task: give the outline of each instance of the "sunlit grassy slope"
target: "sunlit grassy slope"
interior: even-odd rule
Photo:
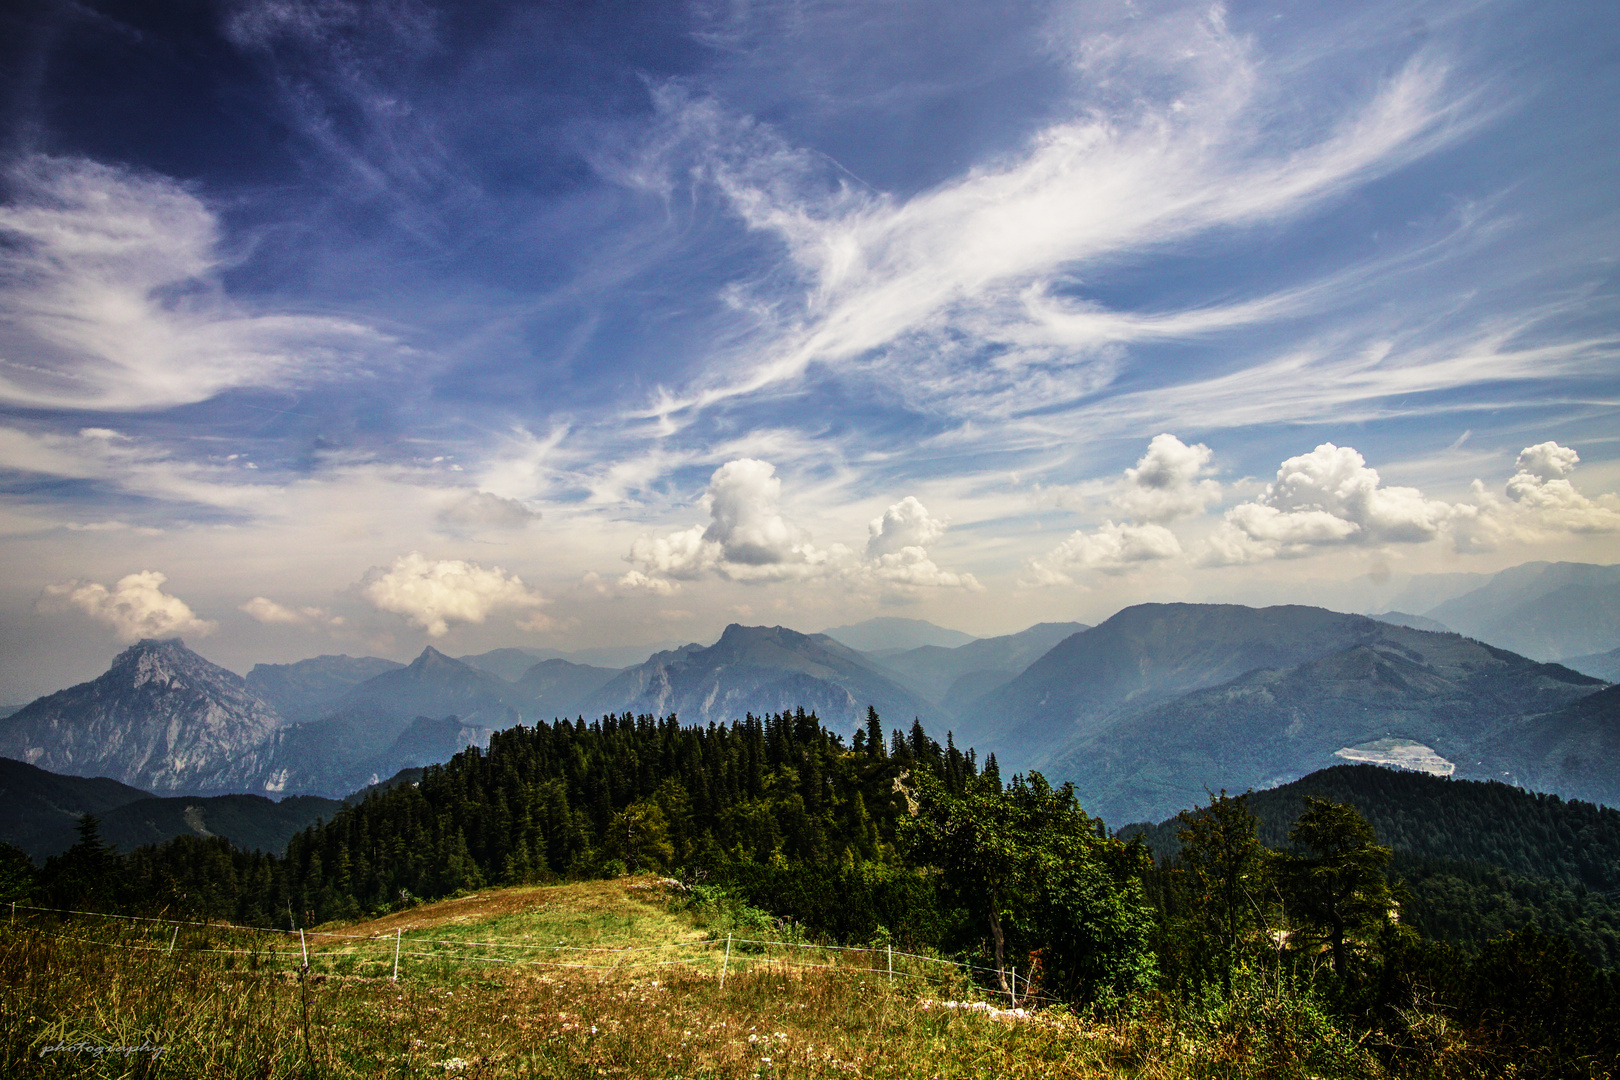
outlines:
[[[723,990],[724,929],[708,947],[691,948],[715,931],[644,880],[491,890],[366,922],[318,928],[344,937],[311,936],[311,974],[301,978],[298,939],[196,928],[181,931],[170,954],[171,927],[29,916],[5,932],[0,957],[4,996],[0,1076],[346,1077],[861,1076],[1109,1076],[1155,1067],[1121,1043],[1122,1029],[1086,1025],[1065,1015],[1015,1020],[943,1007],[939,1001],[972,994],[965,986],[861,971],[870,958],[858,953],[841,968],[788,967],[782,950],[732,951]],[[165,1048],[124,1054],[49,1049],[61,1045]],[[479,962],[504,952],[578,966]],[[389,981],[396,929],[404,943],[400,980]],[[802,963],[828,963],[834,953],[794,953]],[[698,962],[634,968],[675,956]],[[543,952],[501,948],[516,945],[564,946]]]
[[[1088,1021],[1056,1007],[1025,1014],[962,1007],[987,996],[945,966],[897,956],[891,981],[887,953],[748,944],[764,931],[759,921],[737,925],[738,914],[686,904],[647,878],[489,890],[367,921],[314,928],[302,944],[296,935],[31,912],[21,908],[14,924],[0,920],[0,1077],[408,1077],[1030,1077],[1361,1077],[1386,1075],[1375,1057],[1310,1003],[1261,977],[1212,1009],[1192,1011],[1147,1003],[1130,1016]],[[1400,1076],[1462,1077],[1445,1050]],[[398,940],[401,977],[390,979]]]

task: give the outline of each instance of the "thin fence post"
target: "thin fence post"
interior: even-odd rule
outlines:
[[[174,950],[177,939],[179,927],[177,924],[174,929],[174,932],[171,938],[171,942],[167,950],[167,954],[171,954]]]
[[[631,947],[627,946],[624,951],[619,953],[615,958],[613,963],[599,980],[599,984],[605,983],[608,977],[612,975],[624,958],[630,952]]]
[[[302,953],[303,967],[307,969],[309,965],[307,947],[305,940],[304,930],[301,926],[299,930],[300,938],[300,944]]]
[[[732,934],[728,932],[726,943],[725,953],[723,959],[722,970],[720,980],[720,990],[724,989],[729,963],[729,957],[731,949],[732,939]]]
[[[1017,969],[1015,965],[1011,968],[1010,991],[1011,1005],[1016,1008],[1017,1002]]]
[[[398,978],[398,974],[400,950],[400,942],[401,928],[396,926],[396,945],[394,957],[392,981],[397,982]]]
[[[888,976],[888,980],[892,987],[894,981],[893,958],[892,944],[886,945]]]

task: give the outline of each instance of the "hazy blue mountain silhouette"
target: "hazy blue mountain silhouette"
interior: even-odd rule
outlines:
[[[1536,659],[1557,660],[1600,653],[1620,647],[1620,565],[1532,562],[1503,570],[1480,587],[1423,612],[1459,632]]]
[[[1065,638],[1089,628],[1086,624],[1072,622],[1039,623],[1015,634],[979,639],[951,648],[934,645],[923,646],[883,658],[881,662],[883,668],[894,673],[898,681],[927,699],[952,710],[1011,680]]]
[[[884,616],[825,630],[821,633],[848,647],[862,652],[888,655],[924,646],[953,648],[976,640],[975,636],[918,619]]]
[[[1005,768],[1022,769],[1035,765],[1071,742],[1099,731],[1107,718],[1123,709],[1133,710],[1202,687],[1213,686],[1255,669],[1287,667],[1378,638],[1391,627],[1369,618],[1302,606],[1251,608],[1237,605],[1145,604],[1127,608],[1085,632],[1065,638],[1014,679],[959,710],[958,742],[995,752]]]
[[[1531,752],[1527,736],[1549,723],[1525,721],[1560,710],[1603,687],[1601,682],[1558,665],[1543,664],[1461,636],[1386,626],[1377,637],[1299,664],[1251,671],[1229,681],[1122,714],[1070,742],[1050,759],[1047,774],[1055,780],[1073,780],[1086,806],[1111,821],[1155,820],[1199,801],[1207,790],[1271,787],[1337,763],[1335,751],[1387,738],[1407,740],[1428,746],[1455,764],[1458,777],[1513,780],[1515,763]]]
[[[869,706],[876,707],[889,727],[909,727],[914,717],[939,721],[939,710],[893,680],[869,658],[825,635],[807,635],[782,627],[746,627],[732,623],[713,647],[692,645],[656,655],[643,664],[625,670],[584,700],[579,708],[587,715],[628,712],[661,715],[675,712],[683,722],[729,721],[749,712],[757,714],[802,708],[815,711],[830,727],[852,730]]]
[[[248,688],[270,703],[286,721],[295,722],[314,720],[330,713],[349,692],[368,679],[403,666],[395,661],[374,657],[352,657],[345,655],[324,655],[287,664],[256,664],[244,678]]]

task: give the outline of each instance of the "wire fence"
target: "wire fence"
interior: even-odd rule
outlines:
[[[430,937],[432,931],[397,927],[392,932],[354,933],[252,926],[220,921],[196,921],[12,904],[10,921],[15,928],[20,914],[28,925],[32,915],[73,917],[65,926],[80,929],[76,920],[102,920],[101,929],[121,929],[123,939],[114,941],[29,927],[54,938],[95,946],[178,955],[224,955],[252,957],[258,963],[281,958],[298,958],[297,970],[355,975],[354,967],[383,967],[377,977],[397,981],[422,964],[487,964],[599,973],[601,982],[617,974],[673,967],[717,966],[721,989],[729,977],[759,970],[796,969],[883,976],[892,986],[903,980],[945,983],[955,976],[999,983],[991,992],[1004,994],[1009,1009],[1022,1013],[1029,1007],[1050,1002],[1015,966],[1003,969],[884,947],[844,946],[725,935],[684,941],[614,947]],[[167,943],[133,935],[155,931],[172,928]],[[269,935],[290,947],[269,948],[261,935]],[[657,953],[689,953],[669,959],[655,958]],[[194,933],[182,943],[183,929]]]

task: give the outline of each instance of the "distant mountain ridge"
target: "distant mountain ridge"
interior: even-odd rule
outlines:
[[[1218,684],[1255,669],[1286,667],[1376,639],[1390,627],[1366,617],[1301,606],[1285,606],[1257,609],[1234,605],[1144,604],[1127,608],[1084,633],[1067,637],[1010,682],[961,710],[960,741],[995,751],[1004,768],[1023,769],[1041,763],[1069,743],[1097,732],[1106,718],[1123,709],[1135,709],[1197,689]]]
[[[117,807],[151,797],[153,793],[103,777],[64,776],[18,760],[0,757],[0,842],[13,843],[38,862],[65,849],[76,841],[75,823],[83,813],[102,818]]]
[[[0,722],[0,754],[60,773],[83,776],[103,776],[159,793],[203,793],[247,790],[258,784],[270,765],[271,739],[284,722],[275,709],[248,688],[243,678],[193,653],[178,639],[147,639],[121,652],[103,676],[39,699]]]
[[[575,650],[544,649],[525,647],[506,647],[458,657],[464,663],[515,682],[536,663],[549,660],[561,660],[575,665],[620,669],[644,662],[658,652],[680,647],[680,642],[667,641],[642,645],[593,647]]]
[[[279,853],[292,835],[321,820],[331,818],[343,803],[312,796],[292,796],[276,801],[254,794],[163,797],[107,779],[58,775],[23,762],[0,758],[0,798],[5,808],[0,817],[0,843],[13,843],[38,863],[65,850],[78,840],[77,823],[83,813],[97,817],[102,839],[122,852],[182,835],[223,836],[239,848]]]
[[[1562,661],[1566,666],[1612,683],[1620,683],[1620,647],[1606,652],[1569,658]]]
[[[514,684],[529,698],[535,715],[540,718],[554,718],[578,712],[581,702],[621,673],[622,669],[585,665],[558,659],[538,661],[521,674]]]
[[[759,714],[803,709],[816,712],[830,728],[853,730],[869,706],[877,708],[889,727],[908,727],[914,717],[939,719],[939,709],[896,683],[869,658],[825,635],[807,635],[782,627],[746,627],[732,623],[714,646],[692,646],[655,655],[645,663],[621,672],[580,704],[586,715],[623,712],[678,715],[684,722],[730,721],[748,712]]]
[[[1620,647],[1620,565],[1531,562],[1503,570],[1478,587],[1423,612],[1459,632],[1538,660],[1553,660],[1588,655]]]
[[[1289,828],[1305,808],[1307,795],[1354,805],[1388,846],[1416,855],[1477,861],[1518,873],[1548,878],[1620,895],[1620,810],[1533,793],[1495,781],[1449,780],[1371,765],[1341,765],[1314,772],[1287,784],[1249,794],[1247,806],[1260,820],[1259,839],[1272,848],[1287,849]],[[1158,857],[1173,855],[1180,851],[1179,820],[1169,815],[1155,824],[1139,823],[1118,830],[1121,836],[1140,835]],[[1209,803],[1208,794],[1177,810],[1190,810]],[[1242,788],[1231,788],[1227,794],[1243,794]]]
[[[902,684],[951,711],[1010,681],[1062,640],[1089,628],[1086,623],[1039,623],[1016,634],[974,640],[952,648],[929,645],[881,657],[880,667],[894,673]]]
[[[1620,970],[1620,811],[1528,792],[1502,783],[1444,779],[1369,765],[1345,765],[1314,772],[1287,785],[1250,794],[1246,804],[1259,820],[1258,839],[1273,849],[1288,849],[1288,829],[1304,810],[1307,795],[1353,805],[1394,854],[1390,875],[1404,883],[1408,896],[1400,920],[1423,934],[1474,952],[1491,940],[1528,925],[1566,938],[1593,963]],[[1130,825],[1118,831],[1123,838],[1138,835],[1160,859],[1179,853],[1178,820],[1171,818],[1155,825]]]
[[[1455,632],[1452,628],[1439,621],[1425,616],[1415,615],[1405,612],[1392,610],[1369,615],[1374,620],[1400,626],[1435,632],[1446,633]]]
[[[886,616],[864,620],[858,623],[829,628],[820,633],[859,652],[889,654],[925,646],[953,648],[978,640],[974,635],[940,626],[924,620]]]
[[[1155,818],[1197,801],[1207,789],[1269,787],[1335,764],[1335,751],[1393,737],[1428,746],[1455,765],[1458,777],[1507,779],[1541,757],[1529,746],[1532,737],[1558,725],[1547,718],[1600,689],[1603,683],[1558,665],[1542,664],[1461,636],[1376,624],[1380,632],[1336,651],[1292,665],[1258,668],[1226,682],[1108,717],[1053,756],[1048,767],[1053,778],[1073,781],[1087,805],[1111,821]],[[1607,802],[1620,795],[1619,783],[1607,793]]]
[[[324,655],[288,664],[256,664],[245,677],[247,687],[273,706],[285,720],[295,723],[317,719],[330,713],[354,687],[378,675],[405,666],[395,661],[374,657],[350,657],[346,655]]]
[[[534,716],[525,692],[494,675],[449,657],[430,646],[408,665],[387,670],[353,687],[323,719],[290,726],[278,733],[267,790],[311,792],[334,797],[409,767],[440,762],[470,745],[486,745],[492,732]]]
[[[1509,724],[1483,742],[1476,753],[1499,768],[1502,779],[1522,787],[1620,808],[1620,687],[1610,686],[1546,713],[1523,717]]]

